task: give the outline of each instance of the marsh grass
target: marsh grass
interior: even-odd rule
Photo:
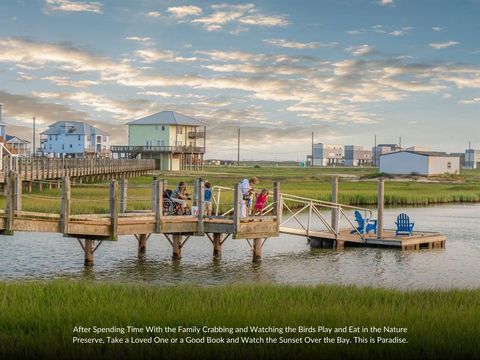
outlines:
[[[257,188],[271,188],[274,181],[280,181],[282,192],[289,194],[327,201],[331,200],[331,179],[333,174],[340,175],[339,202],[344,204],[365,206],[377,204],[377,170],[373,168],[334,168],[252,167],[207,167],[203,173],[173,172],[154,174],[167,180],[169,189],[174,189],[180,181],[188,181],[189,192],[193,193],[193,180],[200,177],[211,182],[212,186],[217,185],[231,187],[237,182],[246,177],[256,176],[261,180]],[[422,206],[446,203],[471,203],[480,202],[480,169],[478,170],[465,170],[459,175],[441,176],[431,179],[436,182],[422,182],[407,178],[400,181],[387,179],[385,187],[385,205],[390,206]],[[108,182],[99,184],[77,185],[72,188],[72,214],[109,213],[109,195]],[[24,193],[23,209],[31,211],[59,213],[61,189],[35,191],[31,194]],[[151,175],[129,179],[128,210],[151,210]],[[222,193],[221,212],[231,208],[233,203],[233,192]],[[0,208],[6,207],[3,195],[0,199]],[[35,198],[33,196],[46,197],[47,199]]]
[[[340,358],[401,358],[405,359],[454,358],[478,358],[480,354],[478,343],[480,332],[480,290],[420,291],[402,291],[344,286],[319,286],[313,287],[264,285],[232,285],[209,288],[193,286],[161,287],[142,285],[114,284],[68,281],[47,282],[0,282],[0,355],[10,359],[14,353],[19,358],[115,358],[119,359],[144,358],[215,358],[219,359],[258,358],[290,359],[295,358]],[[106,327],[131,325],[139,327],[151,325],[168,326],[215,326],[242,327],[251,325],[285,327],[325,325],[329,327],[358,326],[386,326],[407,327],[407,345],[342,345],[338,344],[294,345],[124,345],[72,345],[73,327],[77,325]],[[285,337],[305,336],[303,334],[290,334]],[[351,338],[356,334],[340,334]],[[376,337],[377,333],[362,335]],[[323,337],[314,333],[312,337]],[[169,335],[177,337],[188,335]]]

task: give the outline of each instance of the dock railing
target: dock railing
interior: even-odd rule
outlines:
[[[341,230],[344,231],[348,229],[351,233],[357,236],[360,241],[365,242],[367,227],[373,217],[373,212],[371,209],[303,197],[295,195],[280,193],[276,201],[274,194],[269,195],[269,202],[263,211],[261,216],[268,216],[273,213],[279,201],[279,220],[280,232],[293,233],[295,228],[285,226],[293,220],[299,227],[298,235],[309,236],[316,232],[322,231],[326,231],[336,238]],[[236,189],[222,186],[214,186],[213,191],[214,213],[218,216],[228,216],[234,213],[235,206],[225,211],[225,206],[228,202],[222,203],[222,199],[229,199],[231,192],[235,192]],[[359,211],[365,220],[363,226],[363,231],[359,231],[359,229],[355,222],[348,213],[352,211]],[[318,219],[324,228],[322,229],[315,228],[316,223],[313,221]],[[340,229],[340,221],[345,220],[347,228]],[[330,211],[333,218],[329,220],[326,216],[325,211]],[[307,220],[300,214],[308,213]]]

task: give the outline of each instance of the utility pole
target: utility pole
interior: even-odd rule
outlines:
[[[33,149],[32,156],[35,157],[36,155],[36,119],[34,114],[33,119],[33,142],[32,140]]]
[[[241,132],[240,128],[238,128],[238,132],[237,147],[237,166],[240,166],[240,130]]]
[[[375,133],[374,138],[374,143],[373,160],[374,166],[377,166],[377,160],[376,162],[377,154],[377,136]]]
[[[401,151],[402,149],[402,138],[400,135],[399,140],[399,147]]]

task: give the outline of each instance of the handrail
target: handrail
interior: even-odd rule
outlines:
[[[365,243],[365,230],[373,215],[373,211],[367,208],[351,205],[347,205],[336,203],[294,195],[282,193],[281,195],[282,207],[292,215],[283,219],[280,225],[284,224],[293,219],[305,230],[307,237],[311,230],[312,217],[318,218],[325,227],[327,231],[337,237],[339,234],[338,222],[345,217],[353,233],[360,237],[360,239]],[[233,191],[233,188],[222,186],[213,186],[212,190],[216,216],[225,216],[234,212],[232,208],[220,215],[220,201],[222,191]],[[358,228],[345,212],[345,210],[356,210],[364,213],[364,231],[360,232]],[[329,209],[333,211],[338,211],[338,216],[337,224],[330,224],[318,208]],[[308,209],[308,217],[307,224],[303,224],[301,220],[296,216]],[[270,203],[265,208],[263,212],[264,215],[268,214],[274,210],[274,204]],[[287,204],[287,202],[301,204],[300,208],[293,211]]]

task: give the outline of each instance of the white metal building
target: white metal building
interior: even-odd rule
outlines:
[[[457,174],[460,170],[460,159],[458,156],[454,156],[441,152],[430,152],[408,151],[400,151],[384,154],[380,156],[380,172],[391,174],[415,174],[427,176],[446,174]]]

